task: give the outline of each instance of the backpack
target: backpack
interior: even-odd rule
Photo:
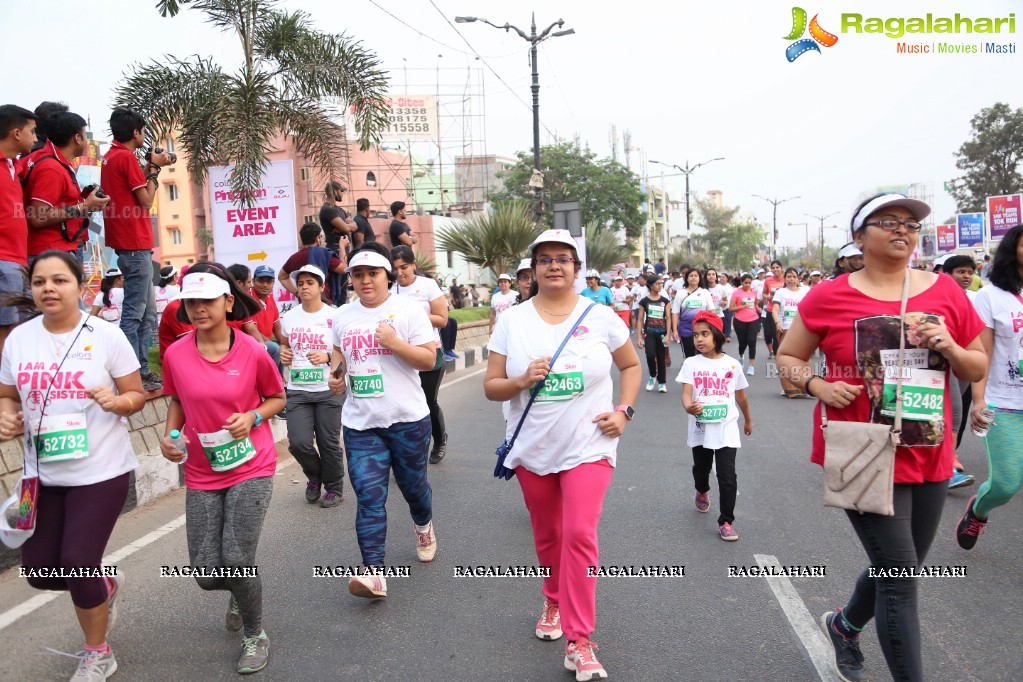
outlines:
[[[345,284],[345,275],[331,271],[329,266],[331,257],[339,257],[336,252],[326,247],[312,246],[307,247],[308,255],[308,263],[317,267],[324,273],[327,279],[326,284],[330,297],[334,304],[339,307],[347,302],[347,292]]]

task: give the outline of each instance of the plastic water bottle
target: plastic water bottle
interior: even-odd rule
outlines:
[[[988,425],[989,425],[994,421],[995,415],[995,405],[988,403],[985,409],[981,412],[981,416],[985,419]],[[972,429],[974,435],[983,438],[988,434],[989,426],[988,426],[981,431],[977,430],[976,428]]]
[[[185,441],[180,431],[175,429],[170,431],[169,435],[171,439],[172,447],[185,453],[185,455],[178,463],[183,464],[187,461],[188,457],[187,449]]]

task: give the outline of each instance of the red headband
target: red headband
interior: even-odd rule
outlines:
[[[703,310],[696,314],[693,320],[693,325],[698,322],[704,322],[718,330],[718,331],[723,333],[723,321],[719,316],[713,313]]]

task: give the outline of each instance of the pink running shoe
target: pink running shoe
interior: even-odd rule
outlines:
[[[719,533],[722,540],[730,542],[738,541],[739,537],[738,534],[731,525],[730,523],[726,522],[719,526]]]
[[[705,492],[703,493],[697,492],[695,496],[695,505],[697,510],[702,513],[708,512],[710,507],[709,494]]]
[[[586,638],[581,638],[573,642],[568,642],[566,646],[566,655],[564,661],[565,668],[570,671],[574,671],[577,682],[586,682],[594,680],[606,679],[608,676],[604,668],[597,659],[594,652],[598,648],[595,643]]]
[[[383,576],[369,570],[365,570],[361,575],[351,577],[348,584],[348,588],[350,593],[355,596],[365,598],[383,598],[387,596],[387,591],[386,580]]]
[[[549,598],[545,597],[543,609],[535,630],[536,637],[542,640],[549,641],[553,641],[561,638],[563,634],[560,622],[560,618],[559,603]]]

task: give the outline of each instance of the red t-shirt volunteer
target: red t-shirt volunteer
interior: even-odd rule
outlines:
[[[946,425],[951,424],[951,406],[948,381],[949,363],[941,354],[918,345],[915,328],[936,316],[942,317],[955,342],[965,348],[979,335],[984,325],[960,287],[949,277],[938,277],[929,288],[908,300],[906,318],[905,365],[912,368],[912,379],[904,381],[902,446],[896,449],[894,483],[940,482],[948,479],[952,472],[955,438],[953,429],[946,432]],[[827,408],[828,420],[891,424],[895,419],[886,415],[885,394],[894,395],[895,372],[884,372],[883,367],[895,367],[898,355],[898,321],[901,301],[878,301],[851,287],[846,274],[814,287],[799,305],[799,315],[807,329],[820,338],[820,348],[826,356],[828,382],[843,381],[855,385],[867,387],[846,409]],[[821,406],[819,402],[814,413],[812,461],[823,465],[824,443],[821,428]],[[940,406],[936,395],[941,388]],[[922,418],[909,419],[914,414]]]
[[[196,328],[192,325],[178,321],[177,312],[181,305],[181,299],[175,299],[168,304],[161,316],[158,328],[159,346],[159,356],[162,364],[166,351],[177,339]]]
[[[0,233],[3,237],[0,241],[0,261],[7,261],[27,266],[27,249],[28,227],[24,208],[22,188],[16,172],[15,161],[8,158],[0,151]]]
[[[44,147],[29,155],[24,173],[28,175],[28,184],[24,192],[24,202],[27,207],[33,201],[39,201],[52,208],[62,208],[80,203],[82,199],[81,190],[78,184],[73,166],[53,143],[48,141]],[[30,229],[28,235],[28,254],[33,257],[47,250],[74,251],[80,243],[87,242],[89,238],[88,230],[84,231],[78,241],[70,241],[63,238],[60,223],[41,228]],[[68,234],[72,236],[80,230],[85,220],[84,218],[66,220]]]
[[[107,246],[116,250],[134,251],[139,250],[152,250],[154,246],[151,213],[139,205],[134,194],[135,190],[146,186],[147,180],[134,153],[116,140],[102,159],[101,184],[110,201],[104,210],[105,238]]]
[[[260,333],[268,340],[274,340],[273,328],[275,323],[280,317],[277,304],[272,294],[268,294],[265,302],[257,296],[254,290],[250,290],[250,295],[263,306],[263,310],[253,318]]]

